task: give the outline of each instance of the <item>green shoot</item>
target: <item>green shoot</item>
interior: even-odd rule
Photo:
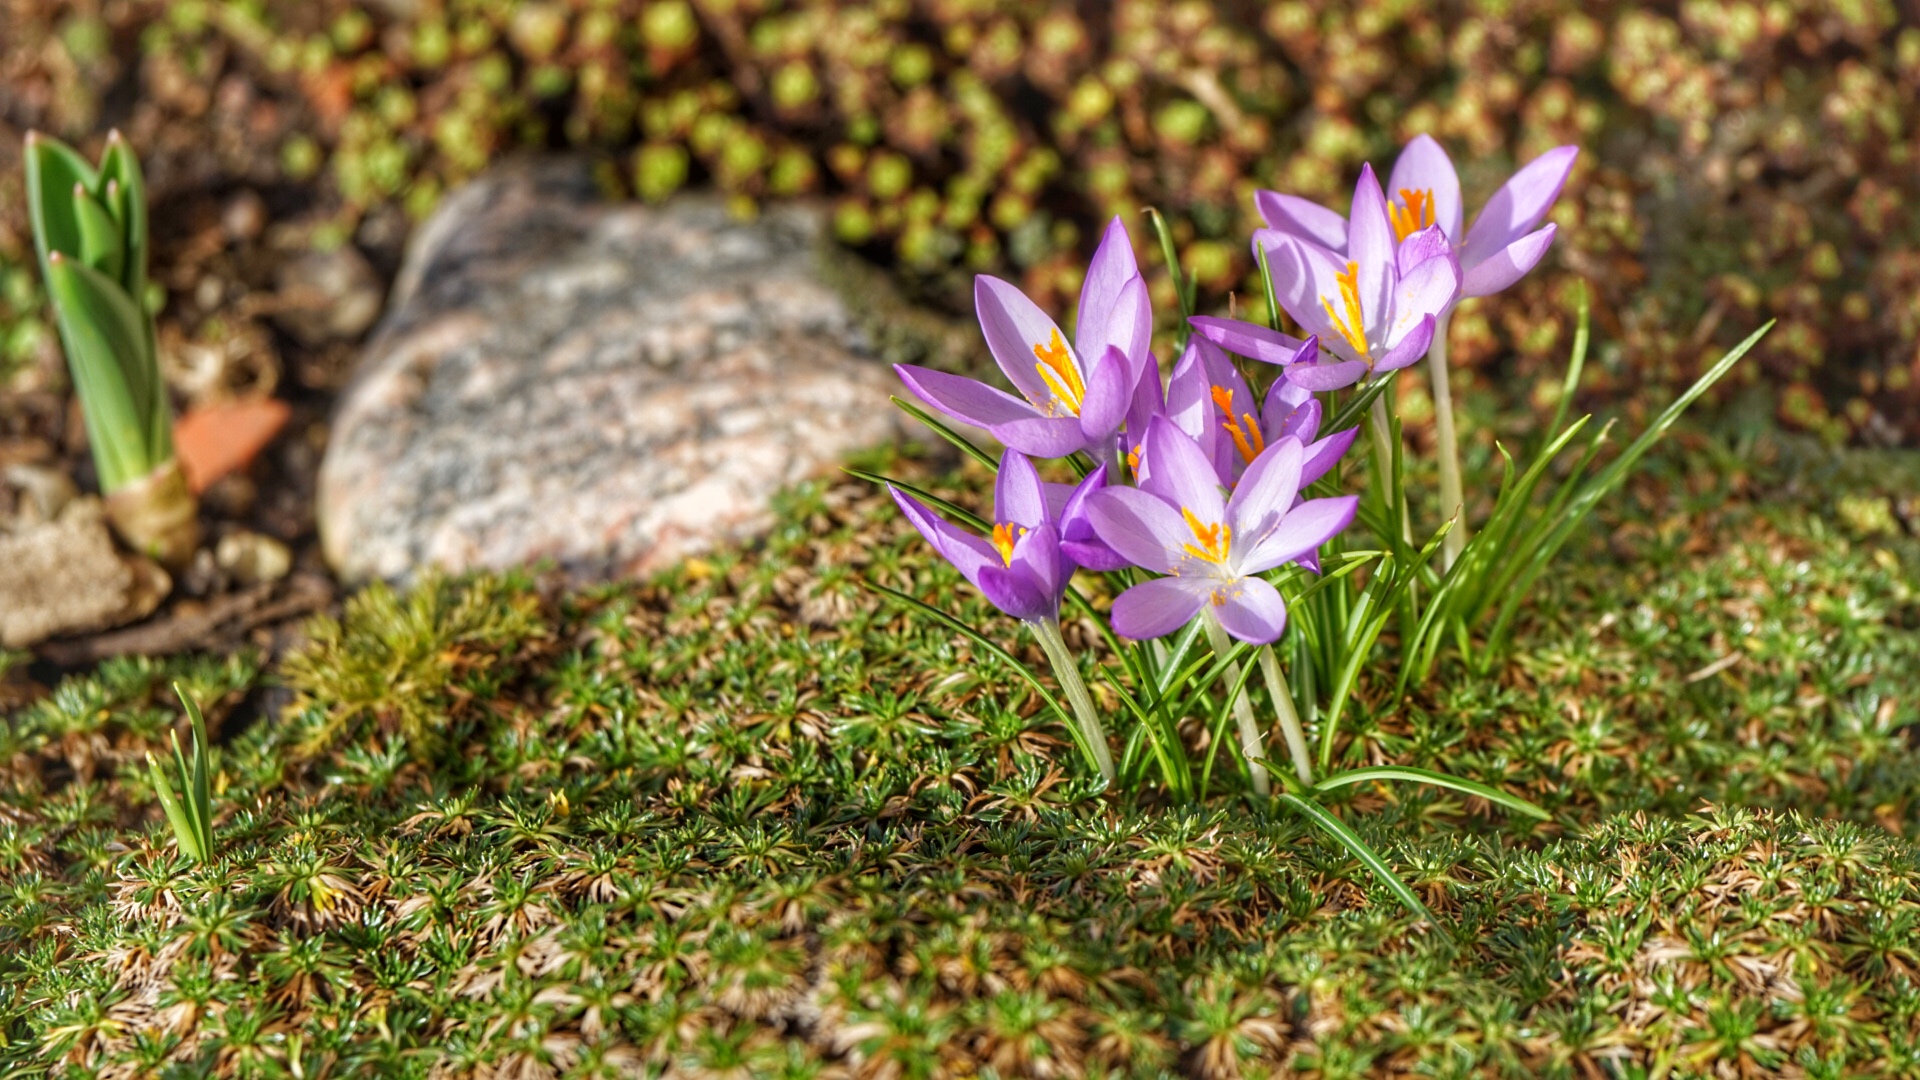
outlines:
[[[171,565],[182,565],[198,546],[197,506],[174,457],[171,409],[160,370],[153,320],[146,308],[148,240],[145,183],[132,149],[114,132],[97,168],[60,141],[30,133],[25,148],[28,209],[41,271],[45,278],[111,521],[130,545]]]
[[[170,824],[181,852],[195,863],[209,862],[214,848],[211,795],[208,768],[209,750],[203,715],[195,703],[176,682],[173,688],[187,711],[192,731],[192,753],[190,758],[183,754],[177,732],[171,733],[173,776],[169,775],[151,753],[146,756],[155,791]]]

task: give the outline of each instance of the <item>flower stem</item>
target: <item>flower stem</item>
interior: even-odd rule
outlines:
[[[1251,704],[1246,694],[1242,693],[1235,696],[1232,706],[1239,731],[1243,754],[1247,762],[1254,791],[1259,798],[1264,799],[1270,797],[1270,779],[1264,763],[1266,758],[1261,737],[1253,715]],[[1224,628],[1212,611],[1208,610],[1203,615],[1210,646],[1216,654],[1224,658],[1231,651],[1232,645]],[[1225,676],[1230,687],[1240,683],[1240,671],[1237,662],[1228,666]]]
[[[1447,336],[1451,311],[1441,315],[1436,323],[1433,341],[1428,354],[1435,413],[1441,507],[1443,515],[1456,516],[1455,524],[1443,539],[1442,572],[1452,568],[1470,536],[1465,516],[1461,466],[1450,386]]]
[[[1273,699],[1278,719],[1299,779],[1303,784],[1311,785],[1313,781],[1309,753],[1299,717],[1288,685],[1271,644],[1259,649],[1259,660],[1270,694]]]
[[[1369,415],[1369,430],[1383,491],[1382,504],[1389,516],[1398,513],[1403,543],[1412,546],[1412,530],[1403,492],[1398,490],[1394,482],[1392,463],[1393,445],[1386,403],[1384,394],[1373,399]]]
[[[1053,668],[1057,680],[1067,695],[1085,742],[1104,780],[1111,786],[1115,780],[1115,768],[1104,730],[1074,658],[1066,645],[1058,621],[1049,618],[1033,622],[1032,627]]]

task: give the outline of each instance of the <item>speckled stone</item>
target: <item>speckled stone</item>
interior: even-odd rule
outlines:
[[[346,579],[402,579],[429,563],[453,569],[502,568],[549,559],[580,579],[643,574],[719,542],[746,539],[765,527],[775,491],[840,463],[851,452],[903,436],[891,371],[869,355],[846,304],[821,276],[822,218],[817,208],[778,206],[751,223],[735,220],[718,200],[691,196],[657,207],[601,201],[578,165],[552,161],[509,166],[453,194],[414,239],[388,314],[338,406],[319,480],[320,527],[327,559]]]

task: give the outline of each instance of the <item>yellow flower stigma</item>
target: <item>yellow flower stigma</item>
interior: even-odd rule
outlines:
[[[1184,544],[1183,549],[1193,557],[1215,564],[1224,564],[1227,558],[1231,536],[1231,528],[1223,523],[1208,524],[1201,522],[1191,510],[1183,507],[1181,513],[1198,544]]]
[[[1245,412],[1236,421],[1232,408],[1232,392],[1223,387],[1213,386],[1212,399],[1223,415],[1222,426],[1232,438],[1237,449],[1245,462],[1250,463],[1265,449],[1264,437],[1254,416]]]
[[[1403,204],[1399,205],[1389,202],[1388,208],[1397,241],[1402,241],[1415,232],[1435,224],[1435,208],[1431,189],[1400,189],[1398,193]]]
[[[1036,370],[1057,401],[1068,409],[1075,416],[1079,415],[1086,388],[1079,372],[1057,328],[1052,330],[1049,343],[1034,344],[1033,351],[1037,359]]]
[[[1000,555],[1005,566],[1010,566],[1016,542],[1019,536],[1024,536],[1029,530],[1009,523],[995,524],[992,536],[992,544]]]
[[[1350,260],[1345,271],[1336,275],[1345,312],[1344,318],[1335,309],[1332,301],[1323,296],[1321,301],[1328,316],[1339,333],[1361,359],[1371,362],[1370,347],[1367,342],[1363,315],[1357,280],[1358,263]]]

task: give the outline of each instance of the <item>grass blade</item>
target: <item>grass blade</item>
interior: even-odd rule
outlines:
[[[866,586],[935,619],[947,627],[960,633],[1006,664],[1026,681],[1055,713],[1072,734],[1077,744],[1083,741],[1077,721],[1056,696],[1050,691],[1033,671],[1004,648],[954,616],[902,591],[871,581],[865,581]],[[1091,758],[1091,747],[1081,746],[1082,750]]]
[[[1663,411],[1612,463],[1590,480],[1568,504],[1556,526],[1527,562],[1525,570],[1507,593],[1489,640],[1491,646],[1500,642],[1524,598],[1540,574],[1601,498],[1619,486],[1643,456],[1662,438],[1688,407],[1714,385],[1772,329],[1776,320],[1770,320],[1727,353]]]
[[[897,396],[890,396],[892,403],[908,414],[935,431],[939,435],[997,475],[999,461],[922,408]]]
[[[1378,766],[1354,769],[1323,779],[1313,787],[1318,793],[1365,782],[1396,780],[1427,784],[1475,795],[1514,811],[1542,820],[1552,820],[1549,813],[1531,802],[1487,785],[1429,770],[1403,766]]]
[[[1437,927],[1441,924],[1413,892],[1371,848],[1345,823],[1314,801],[1289,793],[1281,793],[1275,798],[1308,819],[1339,842],[1389,888],[1411,913]]]
[[[909,483],[877,473],[846,465],[842,471],[855,477],[883,486],[896,488],[908,494],[953,518],[983,533],[991,533],[993,528],[991,524],[967,509]]]

